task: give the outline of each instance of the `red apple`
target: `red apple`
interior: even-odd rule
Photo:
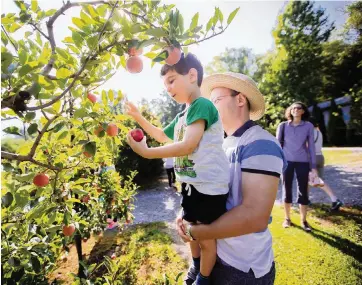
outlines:
[[[141,58],[137,56],[130,56],[127,61],[126,64],[126,69],[131,73],[140,73],[143,69],[143,63]]]
[[[103,130],[102,126],[98,126],[94,131],[94,133],[97,137],[99,134],[99,133],[103,131]]]
[[[75,231],[75,227],[74,224],[71,224],[67,226],[64,225],[63,228],[63,234],[66,236],[72,236]]]
[[[98,100],[97,99],[96,95],[92,94],[93,93],[88,93],[87,98],[93,103],[94,103]]]
[[[38,174],[34,177],[33,182],[36,186],[40,187],[44,187],[44,186],[48,185],[49,181],[49,177],[45,174],[43,173],[39,173],[41,174]]]
[[[143,49],[142,48],[140,49],[136,49],[136,47],[131,47],[130,49],[129,47],[128,54],[131,56],[138,56],[142,54],[143,53]]]
[[[107,126],[107,128],[106,132],[108,136],[117,136],[118,134],[118,128],[115,124],[111,123]]]
[[[88,195],[84,196],[83,195],[82,202],[84,203],[88,203],[90,199],[90,196]]]
[[[85,151],[86,152],[83,152],[84,155],[89,158],[93,156],[93,155]]]
[[[116,254],[114,253],[111,255],[111,259],[115,259],[116,258]]]
[[[178,48],[173,46],[170,46],[165,48],[165,51],[166,49],[168,53],[168,57],[165,60],[166,64],[170,65],[174,65],[180,60],[181,56],[181,50]]]
[[[144,136],[144,134],[142,130],[140,129],[136,129],[131,131],[131,135],[134,140],[138,142],[142,141],[142,140]]]

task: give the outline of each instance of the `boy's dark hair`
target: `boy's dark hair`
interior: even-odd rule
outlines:
[[[201,86],[203,78],[203,68],[200,62],[194,54],[190,53],[187,54],[185,58],[184,53],[182,53],[179,62],[174,65],[171,66],[166,64],[162,66],[161,72],[161,76],[162,76],[166,75],[169,71],[173,70],[177,72],[178,74],[185,75],[189,72],[191,68],[195,68],[196,69],[198,74],[198,78],[197,82],[199,87]]]

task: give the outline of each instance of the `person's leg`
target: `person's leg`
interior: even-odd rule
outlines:
[[[175,183],[176,181],[176,177],[175,173],[174,168],[171,168],[172,178],[172,183]]]
[[[171,188],[172,184],[172,179],[171,175],[172,171],[171,169],[166,169],[167,174],[168,178],[169,185]]]
[[[191,241],[190,244],[190,248],[192,256],[193,262],[192,260],[192,264],[189,269],[184,280],[184,284],[189,285],[193,284],[197,277],[200,271],[200,264],[201,250],[198,242],[194,241]]]
[[[291,223],[290,220],[290,213],[291,205],[293,200],[292,195],[292,187],[294,176],[294,163],[289,161],[288,160],[288,164],[287,168],[283,174],[283,190],[284,202],[285,220],[283,224],[284,227],[289,227]]]
[[[214,266],[216,261],[216,240],[202,240],[204,241],[200,241],[201,255],[201,262],[200,273],[196,280],[196,285],[210,284],[209,283],[209,277]]]
[[[307,222],[307,209],[309,201],[308,192],[309,167],[309,163],[308,163],[298,162],[300,163],[296,163],[296,171],[298,190],[298,200],[300,211],[301,222],[302,226],[306,231],[310,231],[310,228]]]

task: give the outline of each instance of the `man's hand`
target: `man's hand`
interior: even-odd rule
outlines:
[[[142,116],[140,112],[136,106],[132,103],[130,101],[126,101],[125,105],[126,109],[126,114],[132,116],[137,122]]]
[[[135,152],[141,156],[147,158],[147,154],[149,149],[146,142],[146,137],[145,135],[141,142],[136,142],[133,138],[131,134],[131,132],[130,131],[127,135],[127,142],[130,146],[134,152]]]
[[[186,232],[186,228],[185,226],[187,222],[183,220],[181,216],[178,216],[176,219],[176,229],[179,235],[185,243],[191,241],[190,238],[186,235],[185,230]]]

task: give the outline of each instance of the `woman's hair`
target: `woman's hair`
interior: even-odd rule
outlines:
[[[304,121],[308,121],[310,117],[310,113],[307,107],[304,103],[300,102],[294,102],[293,104],[286,109],[285,114],[285,118],[288,120],[293,120],[293,117],[291,113],[292,107],[293,105],[297,104],[301,106],[304,111],[304,114],[303,114],[301,119]]]

